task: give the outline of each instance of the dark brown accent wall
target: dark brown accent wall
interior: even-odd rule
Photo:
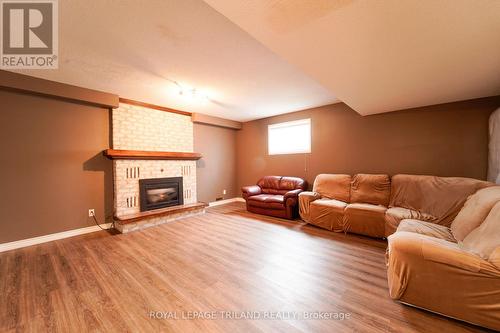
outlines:
[[[387,173],[392,175],[397,173],[426,174],[445,176],[459,176],[485,179],[487,170],[488,118],[492,111],[500,106],[500,96],[488,98],[431,106],[363,117],[344,104],[340,103],[244,123],[243,129],[237,132],[237,180],[238,188],[244,185],[253,184],[263,175],[285,175],[303,177],[311,183],[318,173]],[[267,125],[296,119],[311,118],[312,124],[312,154],[280,155],[269,156],[267,152]]]
[[[0,116],[0,195],[0,243],[18,240],[94,225],[93,221],[88,217],[88,208],[94,208],[99,221],[103,222],[106,216],[112,216],[113,206],[112,162],[102,155],[102,151],[109,147],[109,110],[100,107],[10,91],[0,90],[1,111]]]
[[[226,189],[227,193],[223,199],[233,198],[240,195],[236,183],[236,130],[216,126],[194,123],[194,150],[202,154],[202,158],[197,161],[197,195],[198,201],[207,202],[213,202],[218,198],[223,196],[223,190]]]

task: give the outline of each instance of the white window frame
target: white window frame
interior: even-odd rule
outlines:
[[[298,154],[311,153],[312,130],[311,127],[311,118],[307,118],[298,120],[285,122],[281,123],[272,124],[268,125],[268,155],[279,155],[294,154]],[[309,133],[309,138],[308,147],[304,149],[296,149],[288,151],[271,151],[271,131],[274,129],[286,127],[298,126],[299,125],[308,125]]]

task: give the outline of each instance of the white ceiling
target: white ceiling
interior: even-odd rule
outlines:
[[[332,103],[341,100],[363,115],[500,94],[500,0],[258,0],[119,0],[59,0],[59,70],[19,71],[34,76],[118,94],[123,97],[187,111],[207,114],[234,120],[245,121]],[[187,88],[193,87],[208,94],[209,100],[196,100],[180,96],[174,81]]]
[[[275,54],[201,0],[150,0],[146,1],[128,0],[115,1],[111,0],[65,0],[59,2],[59,70],[24,70],[18,72],[42,78],[118,94],[122,97],[192,112],[197,112],[239,121],[245,121],[332,103],[337,101],[332,93]],[[177,81],[181,86],[195,88],[206,93],[210,100],[195,100],[178,95],[179,88],[171,81]]]
[[[327,88],[341,100],[363,115],[500,94],[500,0],[315,0],[311,1],[289,0],[204,0],[273,51],[299,68]]]

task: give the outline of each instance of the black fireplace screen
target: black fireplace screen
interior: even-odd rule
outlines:
[[[183,186],[182,177],[170,177],[167,178],[143,179],[139,180],[140,192],[140,210],[145,211],[183,204]]]

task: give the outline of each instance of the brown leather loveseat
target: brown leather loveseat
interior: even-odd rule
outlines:
[[[298,208],[298,195],[307,188],[307,182],[301,178],[293,177],[271,176],[266,176],[258,181],[257,185],[248,186],[242,187],[242,195],[246,202],[247,210],[251,212],[266,215],[289,219],[293,219],[297,216]]]

